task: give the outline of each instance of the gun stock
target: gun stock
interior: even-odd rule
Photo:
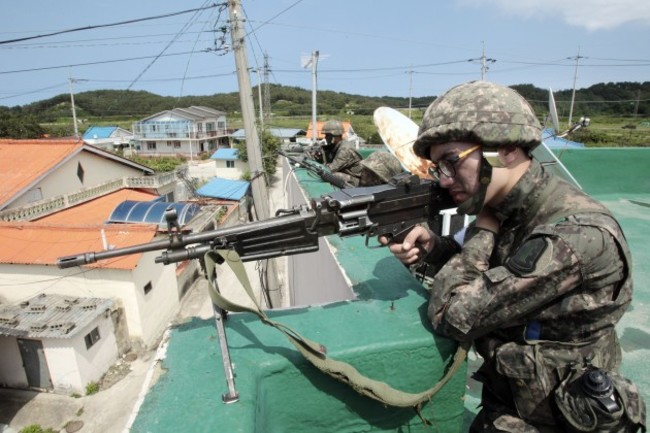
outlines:
[[[350,188],[332,192],[311,200],[309,204],[278,211],[277,216],[265,220],[191,234],[182,234],[178,228],[173,213],[168,218],[169,238],[127,247],[97,252],[89,252],[58,258],[57,265],[60,269],[94,263],[98,261],[131,254],[155,251],[163,251],[154,261],[166,264],[199,258],[212,249],[231,249],[236,251],[243,261],[248,261],[318,251],[318,237],[336,234],[341,237],[361,235],[366,236],[366,244],[371,236],[384,236],[397,241],[416,224],[426,222],[441,211],[454,206],[448,194],[435,183],[412,176],[401,176],[394,179],[395,183],[368,187]]]

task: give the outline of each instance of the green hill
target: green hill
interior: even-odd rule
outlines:
[[[109,90],[98,90],[75,94],[75,108],[81,134],[89,125],[118,125],[130,130],[132,122],[164,110],[195,105],[209,106],[227,113],[229,126],[233,128],[241,127],[239,96],[236,92],[201,96],[166,97],[143,91]],[[607,129],[613,130],[618,141],[622,140],[632,145],[649,145],[647,123],[650,112],[650,83],[621,82],[617,83],[602,83],[576,91],[573,112],[573,120],[586,116],[608,125]],[[372,124],[372,114],[377,107],[384,106],[407,109],[410,101],[412,118],[418,122],[424,110],[436,96],[418,97],[411,100],[407,97],[373,97],[328,91],[318,91],[318,119],[335,118],[352,121],[357,133],[367,140],[374,141],[378,138]],[[51,98],[22,106],[10,107],[0,106],[0,137],[22,138],[38,136],[45,133],[55,136],[63,136],[72,134],[71,106],[69,94],[62,94]],[[311,90],[296,87],[277,85],[269,85],[271,105],[271,125],[279,127],[293,127],[306,129],[311,118]],[[535,87],[531,83],[512,86],[532,104],[543,122],[548,115],[548,90]],[[553,92],[561,121],[568,120],[572,89]],[[595,144],[608,145],[614,140],[598,136],[585,139]],[[592,133],[598,134],[598,130],[592,129]],[[253,94],[258,95],[255,87]]]

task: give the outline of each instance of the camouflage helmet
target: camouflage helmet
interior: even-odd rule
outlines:
[[[335,120],[329,120],[323,125],[322,130],[322,134],[330,134],[334,136],[342,136],[344,133],[344,128],[343,124],[339,121]]]
[[[393,155],[387,152],[376,151],[361,161],[360,164],[366,169],[370,171],[387,184],[394,176],[400,174],[403,170],[400,161]]]
[[[515,145],[530,151],[540,144],[542,128],[529,103],[513,89],[485,81],[474,81],[453,87],[435,100],[426,110],[413,148],[416,155],[430,160],[429,151],[430,146],[453,141],[464,141],[479,144],[487,148],[496,148],[502,145]]]

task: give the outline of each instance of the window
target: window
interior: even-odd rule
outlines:
[[[215,130],[215,123],[213,122],[207,122],[206,125],[206,132],[216,131]]]
[[[83,168],[80,162],[78,163],[77,172],[77,176],[83,185],[84,179],[84,175],[85,173]]]
[[[171,147],[173,145],[172,142],[173,141],[166,141],[166,143],[167,147]]]
[[[147,142],[147,149],[150,150],[156,150],[156,142]]]
[[[25,197],[26,199],[29,203],[41,200],[43,199],[41,188],[33,188],[27,192]]]
[[[181,148],[181,142],[179,141],[173,141],[173,144],[174,148],[178,149]]]
[[[99,332],[98,327],[95,327],[91,332],[87,334],[84,338],[86,344],[86,348],[89,349],[101,338]]]
[[[235,161],[229,160],[227,160],[226,163],[226,168],[235,168]]]
[[[153,287],[151,282],[148,282],[144,287],[144,294],[146,295],[151,291]]]

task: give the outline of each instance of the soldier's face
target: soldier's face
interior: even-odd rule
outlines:
[[[329,134],[325,134],[325,139],[327,147],[328,146],[330,146],[339,142],[340,141],[340,137],[336,136],[333,135],[328,133]]]
[[[452,177],[441,173],[439,182],[441,187],[448,189],[453,200],[458,204],[463,202],[473,195],[476,194],[479,188],[479,175],[481,159],[481,153],[479,149],[464,156],[453,165],[455,173]],[[450,142],[448,143],[432,146],[429,150],[431,159],[434,163],[438,161],[447,160],[453,160],[465,151],[469,151],[476,146],[474,143],[458,142]]]

